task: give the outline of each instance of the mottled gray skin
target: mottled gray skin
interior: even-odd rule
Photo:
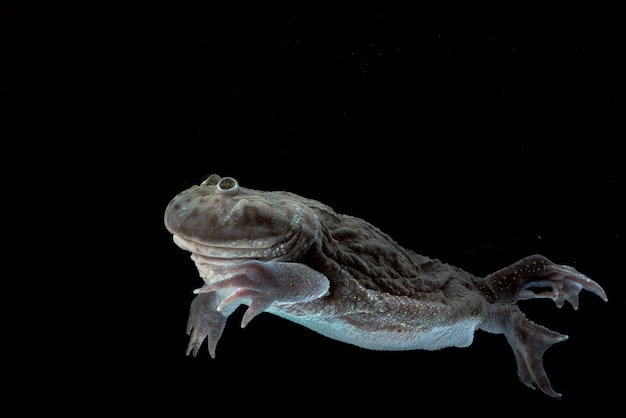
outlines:
[[[337,340],[374,350],[438,349],[451,346],[464,347],[472,343],[475,329],[504,334],[514,351],[521,381],[531,388],[538,387],[549,396],[560,397],[552,388],[543,367],[542,356],[546,349],[567,337],[528,321],[515,304],[517,300],[535,298],[552,298],[560,308],[567,300],[576,309],[578,305],[578,293],[585,288],[607,301],[605,293],[599,285],[571,267],[555,264],[540,255],[529,256],[484,278],[476,277],[458,268],[415,253],[398,245],[392,238],[362,219],[336,213],[327,205],[286,192],[266,192],[243,188],[233,179],[212,175],[198,186],[193,186],[174,197],[165,210],[165,224],[177,245],[190,252],[205,285],[194,292],[198,294],[192,303],[188,326],[191,337],[187,353],[196,354],[205,338],[212,358],[229,315],[242,303],[248,306],[242,321],[243,327],[255,316],[264,311],[283,317]]]

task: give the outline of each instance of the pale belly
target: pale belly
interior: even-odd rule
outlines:
[[[429,326],[407,325],[399,326],[396,322],[387,327],[386,318],[379,318],[374,314],[364,314],[328,317],[312,316],[295,316],[275,307],[271,307],[266,311],[299,324],[330,338],[371,350],[414,350],[418,349],[433,350],[449,347],[467,347],[473,342],[474,334],[482,319],[475,317],[469,317],[461,321],[448,325],[437,325]]]

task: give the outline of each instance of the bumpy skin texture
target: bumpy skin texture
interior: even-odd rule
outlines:
[[[248,306],[242,321],[242,326],[264,311],[286,318],[336,340],[375,350],[438,349],[451,346],[464,347],[472,343],[475,330],[504,334],[516,357],[519,377],[524,384],[557,398],[562,396],[553,390],[544,370],[542,357],[546,349],[567,337],[529,321],[515,304],[519,299],[550,298],[561,308],[566,300],[577,310],[579,292],[583,289],[593,292],[606,301],[606,294],[598,284],[571,267],[555,264],[541,255],[530,256],[483,278],[476,277],[458,268],[415,253],[398,245],[392,238],[362,219],[336,213],[327,205],[286,192],[265,192],[240,187],[235,179],[213,175],[197,186],[193,186],[174,197],[166,208],[164,222],[178,246],[190,252],[205,285],[195,291],[188,323],[188,332],[191,337],[187,353],[196,354],[203,341],[207,338],[210,355],[215,358],[215,351],[229,315],[242,303]]]

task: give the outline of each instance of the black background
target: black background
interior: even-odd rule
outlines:
[[[288,413],[344,411],[357,414],[375,407],[389,415],[452,412],[502,413],[515,410],[569,412],[585,406],[608,407],[623,390],[624,361],[622,356],[624,224],[624,136],[617,110],[624,98],[618,89],[622,51],[612,11],[569,10],[561,13],[527,10],[443,10],[369,7],[341,8],[220,7],[204,2],[171,2],[43,10],[27,2],[9,2],[3,17],[3,90],[11,101],[7,121],[14,122],[16,142],[26,143],[53,164],[43,170],[53,184],[64,221],[55,223],[56,232],[73,240],[57,263],[84,286],[96,284],[95,289],[63,305],[63,337],[53,338],[54,346],[70,353],[54,376],[79,369],[54,405],[70,408],[76,395],[99,409],[150,411],[173,407],[213,415],[222,407],[234,414],[263,411]],[[519,303],[531,320],[571,337],[545,353],[545,366],[555,389],[565,395],[559,402],[519,383],[512,353],[503,336],[477,332],[472,347],[431,352],[372,352],[339,343],[269,314],[261,315],[242,330],[237,326],[243,310],[233,313],[213,361],[203,346],[198,358],[186,357],[186,321],[192,290],[202,284],[189,255],[174,245],[162,222],[164,208],[174,195],[212,173],[235,177],[243,187],[265,190],[285,190],[322,201],[340,212],[364,218],[417,252],[483,276],[534,252],[575,267],[605,287],[609,303],[583,292],[578,313],[568,305],[559,310],[547,299]],[[92,382],[106,382],[105,388],[95,389]]]

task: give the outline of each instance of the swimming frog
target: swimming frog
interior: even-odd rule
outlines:
[[[240,325],[244,328],[258,313],[267,312],[285,318],[330,338],[371,350],[435,350],[447,347],[465,347],[471,345],[476,330],[504,335],[513,350],[521,382],[554,397],[562,396],[552,388],[543,366],[543,354],[550,346],[568,337],[527,320],[516,304],[520,299],[551,298],[560,309],[567,301],[577,310],[580,290],[590,291],[606,301],[607,297],[601,286],[572,267],[554,263],[542,255],[531,255],[484,277],[477,277],[461,269],[402,247],[388,235],[362,219],[337,213],[327,205],[286,191],[261,191],[240,187],[235,178],[214,175],[173,197],[165,211],[164,222],[176,245],[189,252],[205,284],[194,291],[196,295],[191,304],[187,333],[191,336],[186,354],[196,354],[206,338],[211,357],[215,357],[216,348],[229,316],[242,304],[247,306]]]

